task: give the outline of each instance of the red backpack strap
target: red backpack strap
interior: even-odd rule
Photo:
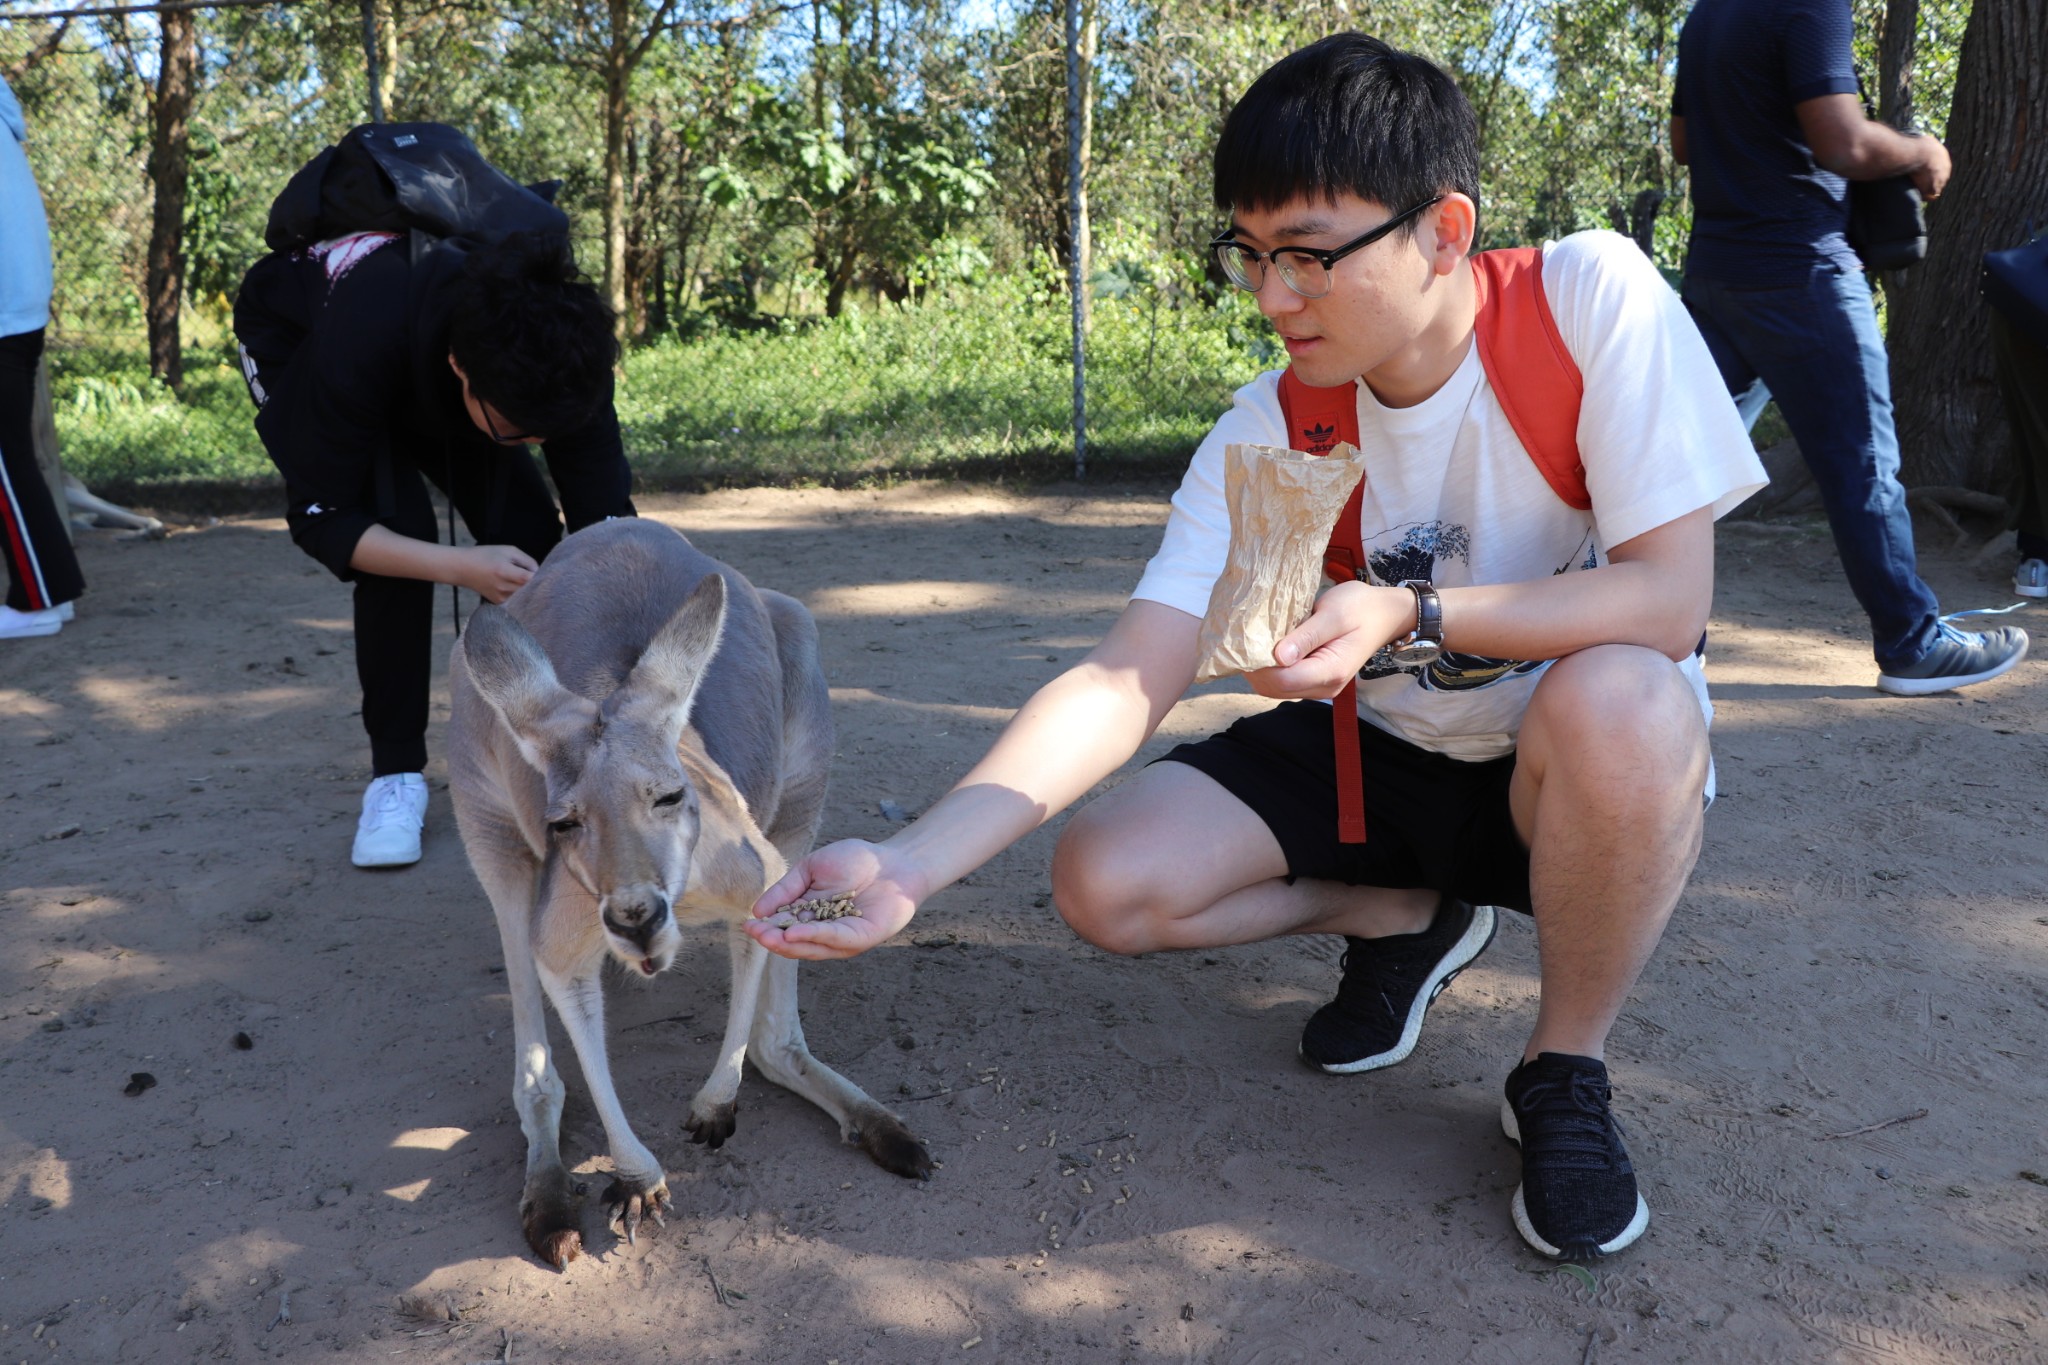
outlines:
[[[1484,369],[1496,397],[1525,450],[1558,497],[1575,510],[1592,508],[1575,435],[1584,389],[1583,376],[1560,335],[1541,283],[1542,255],[1540,248],[1493,249],[1472,257],[1477,297],[1476,340]]]
[[[1340,442],[1358,445],[1359,437],[1356,381],[1326,388],[1306,385],[1290,367],[1282,376],[1277,389],[1290,448],[1314,456],[1326,455]],[[1351,581],[1365,565],[1359,525],[1363,486],[1361,479],[1334,528],[1325,555],[1325,574],[1335,581]]]
[[[1319,388],[1302,382],[1290,367],[1281,377],[1278,394],[1291,448],[1316,456],[1326,455],[1339,442],[1359,444],[1356,382]],[[1354,676],[1332,703],[1338,806],[1338,835],[1340,844],[1366,843],[1362,766]],[[1360,528],[1364,482],[1361,477],[1340,514],[1325,552],[1324,573],[1335,582],[1348,582],[1361,577],[1365,564]]]

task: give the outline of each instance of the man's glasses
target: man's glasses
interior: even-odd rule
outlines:
[[[1241,289],[1256,293],[1264,284],[1266,263],[1271,261],[1285,286],[1303,298],[1317,298],[1327,295],[1333,286],[1331,270],[1338,261],[1384,237],[1444,198],[1440,194],[1406,209],[1375,228],[1332,250],[1287,246],[1260,253],[1237,241],[1228,227],[1207,245],[1229,282]]]

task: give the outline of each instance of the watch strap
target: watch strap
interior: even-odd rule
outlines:
[[[1417,606],[1417,623],[1406,642],[1426,641],[1441,646],[1444,638],[1444,628],[1441,598],[1433,584],[1426,580],[1406,580],[1399,585],[1414,593]]]

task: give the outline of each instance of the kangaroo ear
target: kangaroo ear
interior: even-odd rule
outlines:
[[[572,732],[588,728],[596,714],[591,702],[561,687],[549,658],[529,632],[501,606],[485,604],[473,613],[459,645],[471,683],[511,732],[523,756],[536,770],[546,773],[553,753]]]
[[[726,616],[727,584],[719,573],[707,574],[646,646],[625,683],[605,705],[606,718],[628,723],[663,724],[671,731],[671,744],[688,722],[695,695],[720,642]]]

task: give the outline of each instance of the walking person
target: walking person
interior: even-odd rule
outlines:
[[[1676,157],[1690,168],[1694,218],[1681,291],[1731,393],[1750,424],[1774,396],[1819,489],[1849,584],[1870,620],[1879,689],[1904,696],[1932,694],[1994,679],[2015,667],[2028,651],[2028,636],[2017,627],[1965,632],[1943,619],[1934,593],[1921,578],[1899,466],[1886,356],[1867,279],[1848,241],[1848,183],[1908,175],[1926,200],[1939,197],[1950,175],[1949,152],[1933,137],[1900,133],[1865,116],[1854,71],[1850,0],[1698,0],[1682,28],[1671,134]]]
[[[23,111],[9,84],[0,76],[0,541],[9,577],[4,606],[0,604],[0,640],[53,635],[70,619],[85,583],[59,508],[40,470],[34,448],[32,415],[38,365],[43,352],[53,287],[52,251],[44,206],[26,157],[27,128]]]

